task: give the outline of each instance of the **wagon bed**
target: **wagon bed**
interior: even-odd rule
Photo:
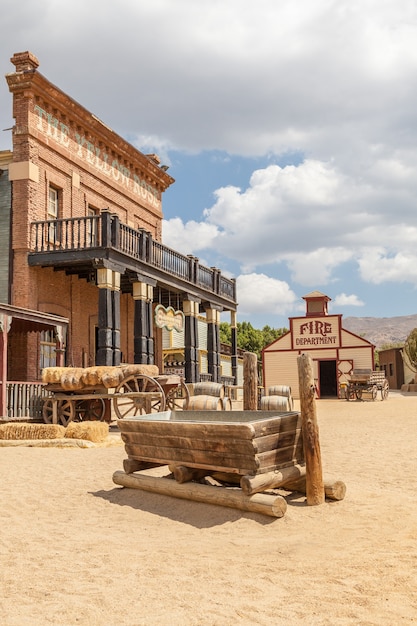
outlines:
[[[45,423],[59,423],[65,426],[71,421],[97,420],[110,419],[112,405],[119,421],[125,417],[164,411],[166,407],[173,409],[182,409],[189,399],[189,392],[182,378],[176,375],[160,375],[156,365],[139,365],[101,366],[86,368],[45,368],[43,372],[43,381],[49,393],[43,403],[43,418]]]
[[[385,372],[376,370],[364,369],[355,369],[353,370],[346,388],[346,399],[349,400],[355,399],[362,400],[366,394],[373,400],[375,400],[379,391],[381,395],[381,400],[384,400],[388,398],[389,390],[389,384],[385,376]]]

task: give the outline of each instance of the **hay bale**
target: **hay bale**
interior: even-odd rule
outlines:
[[[119,367],[110,367],[107,371],[102,374],[102,381],[103,385],[107,388],[116,388],[123,379],[124,377],[123,370]]]
[[[5,440],[29,440],[52,439],[58,439],[64,437],[65,431],[65,427],[57,424],[39,424],[17,423],[9,423],[7,424],[0,425],[0,439]]]
[[[97,386],[100,382],[101,378],[100,369],[99,367],[89,367],[84,369],[81,378],[82,381],[85,386]]]
[[[87,440],[96,443],[101,443],[105,441],[109,433],[109,426],[106,422],[92,421],[82,422],[78,423],[74,422],[69,423],[65,431],[65,436],[66,438]]]
[[[159,370],[158,366],[150,364],[129,364],[123,365],[121,367],[123,374],[123,378],[134,375],[145,375],[153,378],[159,375]]]
[[[82,378],[84,372],[83,368],[68,368],[61,374],[61,385],[63,389],[68,391],[79,390],[83,388],[84,386]]]
[[[67,368],[63,367],[47,367],[42,370],[42,382],[45,384],[61,384],[61,376]]]

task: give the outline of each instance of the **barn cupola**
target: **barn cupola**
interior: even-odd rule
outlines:
[[[315,317],[328,315],[328,302],[332,299],[327,296],[319,291],[314,291],[302,297],[306,302],[306,316],[313,316]]]

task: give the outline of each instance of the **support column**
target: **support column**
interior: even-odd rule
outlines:
[[[120,328],[121,324],[120,319],[120,273],[114,271],[114,287],[112,291],[112,314],[113,318],[112,335],[113,364],[116,366],[120,365],[121,361],[121,347]]]
[[[219,328],[220,320],[220,311],[214,308],[206,308],[207,328],[207,349],[208,369],[208,373],[211,374],[213,382],[220,382],[221,373],[220,360],[220,332]]]
[[[231,358],[232,376],[234,376],[234,384],[238,386],[238,365],[237,342],[237,316],[236,311],[231,311]]]
[[[153,298],[153,287],[143,282],[133,282],[134,313],[134,363],[143,364],[154,364],[154,347],[153,324],[152,306]]]
[[[184,348],[185,366],[185,376],[186,382],[192,383],[199,382],[199,378],[198,343],[198,324],[199,302],[188,300],[183,300],[183,310],[185,317],[185,344]]]
[[[8,372],[7,361],[8,332],[9,332],[12,320],[11,316],[4,315],[0,317],[0,417],[7,417],[7,376]]]
[[[56,367],[65,367],[65,356],[66,334],[67,329],[60,325],[55,326],[56,348]]]
[[[107,268],[99,268],[97,271],[97,285],[99,290],[98,331],[98,342],[96,356],[96,364],[110,366],[120,364],[120,273],[111,270]]]

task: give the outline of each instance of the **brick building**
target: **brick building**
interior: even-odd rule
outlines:
[[[213,381],[220,380],[219,322],[221,311],[229,311],[236,345],[236,281],[226,278],[218,269],[202,267],[196,257],[183,255],[161,244],[162,194],[174,181],[156,155],[144,155],[49,81],[38,70],[38,60],[31,52],[16,53],[11,59],[16,71],[5,76],[13,99],[13,150],[0,153],[0,285],[0,301],[6,305],[2,313],[2,342],[8,349],[7,376],[9,380],[39,380],[42,367],[54,364],[77,366],[117,365],[121,362],[154,363],[163,371],[162,329],[182,325],[184,334],[184,367],[187,382],[196,382],[200,371],[197,320],[201,315],[206,319],[207,339],[206,343],[207,369]],[[31,331],[14,332],[14,320],[20,311],[32,311],[34,325]],[[237,376],[237,356],[234,348],[232,358],[232,375]],[[43,313],[41,328],[35,312]]]

